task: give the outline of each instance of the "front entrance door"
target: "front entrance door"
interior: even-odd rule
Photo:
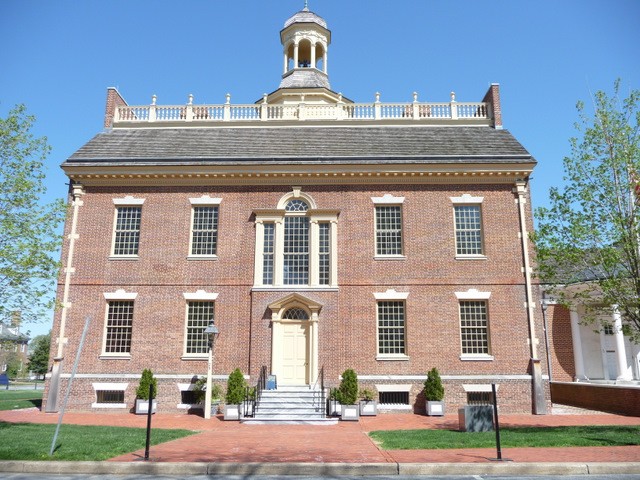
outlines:
[[[282,323],[283,334],[282,363],[281,378],[277,379],[279,383],[285,385],[305,385],[309,383],[308,374],[308,322]]]

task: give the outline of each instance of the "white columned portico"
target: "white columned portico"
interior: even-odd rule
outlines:
[[[580,332],[579,317],[578,313],[575,309],[571,309],[570,312],[571,328],[573,349],[575,373],[574,381],[587,380],[585,369],[583,354],[581,337]]]
[[[617,305],[613,305],[613,315],[614,331],[616,347],[617,369],[617,376],[616,380],[632,380],[632,373],[631,366],[628,365],[626,351],[624,336],[622,329],[622,319]]]

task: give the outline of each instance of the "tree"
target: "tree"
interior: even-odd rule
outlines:
[[[48,334],[36,336],[32,341],[33,345],[34,345],[33,352],[29,357],[28,369],[36,375],[44,375],[47,373],[49,366],[50,340],[50,331]]]
[[[64,216],[65,208],[61,199],[47,204],[40,201],[46,190],[44,185],[45,173],[45,160],[50,151],[46,137],[35,138],[31,132],[35,118],[27,114],[25,105],[18,105],[10,110],[6,118],[0,118],[0,320],[8,321],[14,312],[20,312],[23,319],[32,321],[40,318],[53,303],[52,287],[58,272],[58,262],[51,257],[60,247],[60,236],[56,231]]]
[[[575,125],[580,137],[571,139],[571,154],[564,159],[564,186],[550,189],[550,207],[536,209],[537,231],[533,238],[536,243],[539,275],[543,283],[550,284],[552,292],[567,308],[582,305],[587,309],[584,321],[594,323],[600,328],[611,323],[611,312],[616,309],[621,315],[623,332],[636,342],[640,341],[640,114],[639,106],[640,90],[631,90],[625,99],[620,99],[620,80],[615,83],[612,97],[600,90],[593,97],[594,112],[589,116],[582,101],[577,104],[580,121]]]

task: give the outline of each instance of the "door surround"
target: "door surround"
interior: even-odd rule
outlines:
[[[298,293],[292,293],[268,305],[271,312],[272,342],[271,363],[271,373],[277,376],[282,376],[284,339],[284,328],[285,324],[307,322],[306,350],[307,354],[306,376],[309,384],[315,383],[318,375],[318,335],[317,331],[318,315],[322,305]],[[286,312],[295,308],[302,309],[307,315],[308,319],[302,320],[294,320],[285,318]]]

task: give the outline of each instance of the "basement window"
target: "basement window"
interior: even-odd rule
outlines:
[[[410,398],[411,384],[389,384],[385,385],[377,384],[375,386],[378,393],[379,408],[393,410],[408,410],[412,408],[410,404]]]
[[[124,383],[94,383],[93,386],[96,396],[96,402],[92,404],[92,408],[126,408],[127,406],[125,399],[125,391],[128,384]]]

